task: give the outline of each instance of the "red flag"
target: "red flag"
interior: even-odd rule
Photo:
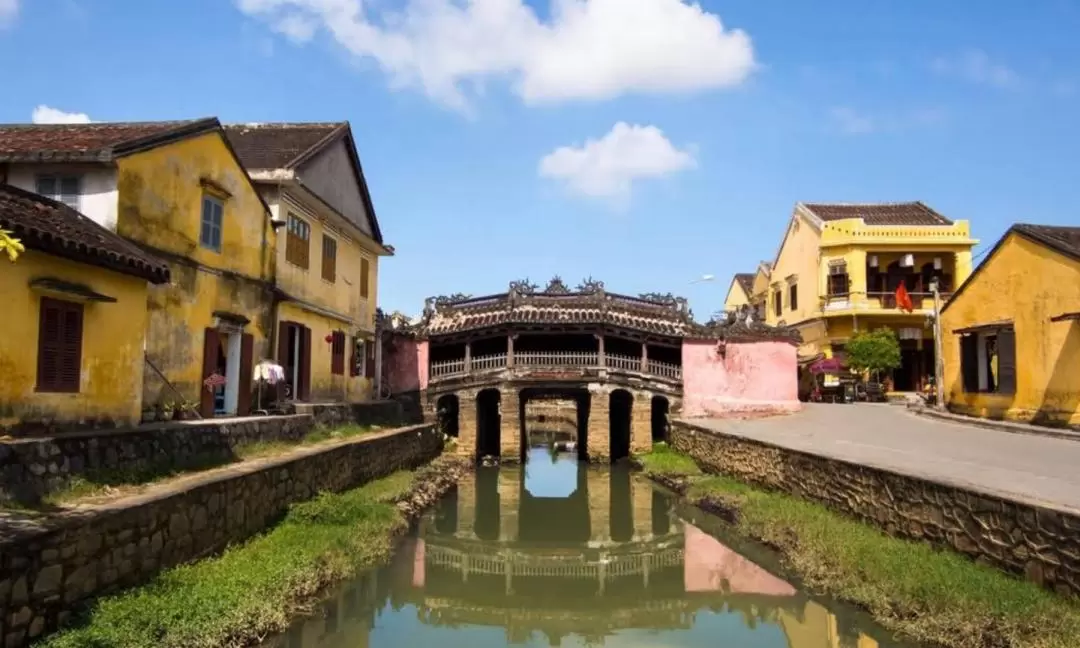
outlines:
[[[909,312],[909,313],[913,311],[913,303],[904,283],[900,283],[896,291],[895,295],[898,308],[905,311]]]

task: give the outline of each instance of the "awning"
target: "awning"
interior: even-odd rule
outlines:
[[[1050,320],[1052,322],[1075,321],[1080,320],[1080,312],[1067,312],[1051,317]]]
[[[961,335],[1013,327],[1013,320],[1000,320],[992,322],[952,330],[954,334]]]
[[[815,374],[826,373],[836,373],[847,372],[848,368],[837,358],[828,358],[817,361],[809,367],[810,372]]]

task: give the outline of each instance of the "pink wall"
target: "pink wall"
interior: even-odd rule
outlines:
[[[387,365],[387,372],[390,385],[391,393],[396,394],[426,389],[428,385],[428,353],[429,347],[427,341],[420,341],[402,336],[394,336],[384,349],[384,361]]]
[[[682,345],[683,394],[682,417],[703,417],[745,412],[785,412],[798,410],[801,406],[798,400],[796,346],[782,341],[765,341],[727,344],[725,357],[720,357],[716,340],[686,340]]]
[[[794,596],[798,593],[791,584],[779,578],[727,547],[711,536],[687,522],[684,526],[684,589],[688,592],[729,592],[735,594],[754,594],[783,597]]]

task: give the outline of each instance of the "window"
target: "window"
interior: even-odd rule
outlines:
[[[208,194],[204,194],[202,200],[202,207],[200,233],[200,246],[219,252],[222,248],[222,238],[223,204],[221,200]]]
[[[82,304],[45,297],[41,297],[39,321],[37,385],[36,390],[40,392],[58,392],[77,393],[80,389],[81,363],[81,349],[83,322],[83,308]]]
[[[789,309],[793,311],[798,309],[798,297],[797,284],[793,283],[789,285],[788,293],[789,291],[789,296],[788,300],[789,304]]]
[[[354,339],[354,342],[351,371],[351,376],[359,376],[366,375],[366,350],[364,340],[360,339]]]
[[[81,178],[75,175],[41,175],[36,178],[36,193],[61,202],[75,209],[80,209]]]
[[[334,282],[336,278],[336,262],[337,240],[324,234],[322,241],[322,278],[327,281]]]
[[[368,259],[362,258],[361,262],[360,285],[360,296],[363,298],[369,298],[370,267]]]
[[[774,314],[778,317],[782,315],[782,290],[776,288],[773,292],[773,298]]]
[[[286,252],[286,260],[294,265],[305,269],[309,268],[309,250],[310,226],[307,222],[289,212],[287,219]]]
[[[846,264],[843,263],[829,266],[829,272],[827,284],[827,294],[830,296],[846,296],[849,292],[849,278],[846,269]]]
[[[340,375],[344,373],[345,361],[346,337],[344,332],[340,331],[336,331],[332,332],[331,351],[332,355],[331,360],[331,373],[335,375]]]
[[[961,369],[964,391],[970,393],[991,393],[1014,394],[1016,387],[1016,368],[1015,333],[1012,328],[997,328],[965,333],[961,338]]]

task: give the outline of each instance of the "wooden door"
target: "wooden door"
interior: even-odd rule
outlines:
[[[200,384],[200,415],[205,418],[212,418],[214,414],[214,388],[206,384],[205,380],[215,373],[217,368],[217,360],[220,353],[220,336],[217,330],[213,328],[206,328],[204,335],[204,348],[202,374],[202,380]]]

